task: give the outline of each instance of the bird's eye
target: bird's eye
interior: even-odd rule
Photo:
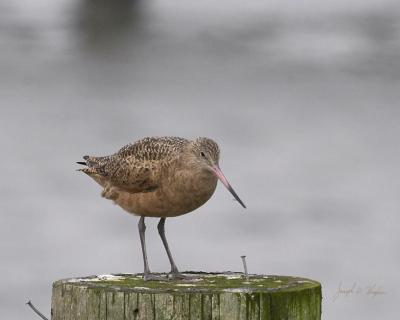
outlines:
[[[205,153],[203,152],[202,152],[199,154],[203,157],[205,157]]]

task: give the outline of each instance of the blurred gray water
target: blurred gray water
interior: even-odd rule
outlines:
[[[400,5],[390,1],[359,1],[295,2],[230,1],[208,2],[163,0],[137,1],[79,0],[38,0],[22,3],[3,0],[0,4],[1,183],[0,252],[0,314],[2,319],[35,319],[35,315],[23,304],[31,298],[42,312],[50,314],[51,282],[61,278],[94,274],[143,271],[136,224],[138,220],[99,196],[100,188],[85,176],[74,171],[81,156],[110,154],[126,143],[151,135],[208,136],[218,141],[222,150],[221,168],[249,208],[245,212],[221,185],[212,199],[195,213],[167,221],[166,231],[179,267],[183,270],[242,270],[240,255],[247,254],[249,272],[305,276],[321,281],[323,288],[323,319],[393,319],[398,317],[400,249],[399,181],[400,89]],[[169,265],[155,228],[156,220],[148,219],[148,243],[151,267],[155,271],[169,271]],[[333,300],[340,283],[348,289],[355,282],[364,292]],[[373,298],[365,293],[365,286],[375,285],[387,293]]]

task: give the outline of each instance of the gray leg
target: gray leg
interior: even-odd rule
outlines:
[[[146,227],[144,221],[145,217],[141,215],[138,226],[142,250],[144,266],[144,280],[161,280],[164,278],[151,274],[148,263],[146,248],[145,239],[145,233]]]
[[[174,261],[168,245],[167,240],[165,236],[165,222],[166,218],[161,218],[158,224],[158,230],[164,246],[168,256],[171,266],[171,271],[170,276],[171,278],[180,279],[186,279],[189,278],[185,276],[180,273]]]
[[[144,221],[145,217],[143,216],[142,215],[140,219],[138,225],[140,238],[142,250],[144,266],[144,273],[145,275],[150,273],[150,270],[148,264],[146,248],[145,239],[145,233],[146,227]]]

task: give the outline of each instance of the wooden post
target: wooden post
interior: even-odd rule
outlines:
[[[321,320],[321,285],[315,281],[298,277],[251,275],[248,280],[240,273],[184,273],[195,278],[191,280],[152,281],[143,281],[140,274],[126,274],[95,276],[73,279],[59,280],[53,284],[52,307],[51,313],[53,320],[145,320],[250,320],[254,319],[277,320]]]

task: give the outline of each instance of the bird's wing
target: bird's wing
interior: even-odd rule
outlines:
[[[159,179],[162,165],[170,159],[172,159],[176,153],[188,143],[186,139],[171,137],[162,137],[160,138],[145,138],[134,143],[126,145],[113,155],[108,157],[84,157],[89,168],[81,170],[86,173],[100,176],[110,184],[123,190],[132,193],[148,192],[157,189],[159,185]]]
[[[121,148],[115,155],[122,157],[134,156],[136,159],[144,161],[153,161],[162,160],[168,157],[181,150],[190,140],[178,137],[148,137],[142,139],[138,141],[127,145]]]
[[[117,187],[131,193],[149,192],[155,190],[159,185],[157,177],[158,177],[158,167],[156,161],[147,161],[139,160],[133,156],[115,156],[106,164],[103,170],[108,182],[113,186]]]

